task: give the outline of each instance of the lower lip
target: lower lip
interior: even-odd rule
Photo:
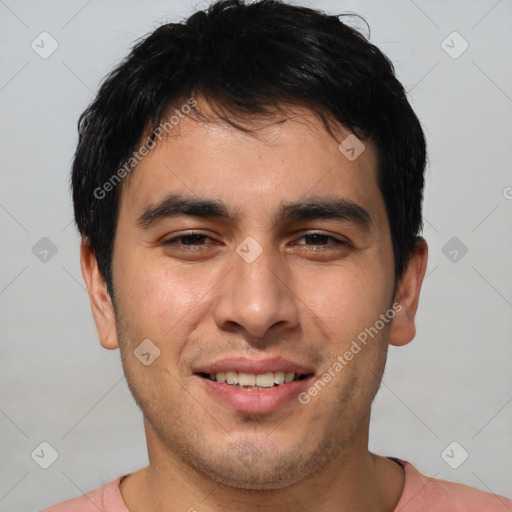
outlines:
[[[210,393],[214,394],[217,399],[224,404],[240,413],[253,414],[268,414],[274,412],[293,400],[298,401],[298,395],[306,389],[312,376],[306,378],[301,380],[275,386],[266,390],[246,390],[198,376],[202,383]]]

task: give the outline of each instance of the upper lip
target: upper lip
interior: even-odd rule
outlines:
[[[234,371],[241,371],[253,374],[261,374],[265,373],[283,371],[287,373],[293,373],[302,375],[306,375],[314,373],[313,369],[308,365],[296,362],[280,357],[276,357],[261,359],[256,359],[236,357],[230,357],[216,360],[197,367],[193,373],[200,373],[213,374],[221,372]]]

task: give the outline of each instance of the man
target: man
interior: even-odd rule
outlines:
[[[119,348],[128,384],[144,418],[150,465],[75,500],[46,509],[51,512],[242,511],[497,511],[512,510],[511,500],[464,486],[425,477],[408,462],[368,452],[369,409],[381,382],[389,344],[400,346],[413,340],[420,289],[427,263],[427,243],[419,236],[426,153],[423,132],[387,57],[334,16],[270,0],[246,4],[239,0],[226,0],[197,13],[181,24],[166,24],[142,41],[101,86],[98,96],[82,117],[72,179],[76,221],[82,236],[81,264],[100,341],[105,349]]]

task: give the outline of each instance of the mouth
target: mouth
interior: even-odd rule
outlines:
[[[294,382],[307,379],[311,375],[292,372],[279,371],[256,374],[240,371],[231,370],[208,374],[202,372],[198,373],[199,377],[215,382],[227,385],[239,389],[249,391],[265,391]]]
[[[194,375],[197,379],[210,400],[232,411],[249,415],[267,415],[287,407],[300,406],[298,396],[310,385],[315,375],[310,368],[277,358],[279,359],[255,362],[241,359],[226,360],[206,367],[196,369]]]

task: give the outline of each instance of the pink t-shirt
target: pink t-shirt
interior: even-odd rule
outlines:
[[[430,478],[420,473],[411,463],[398,459],[392,458],[405,468],[405,484],[403,492],[395,512],[512,512],[512,500],[490,493],[484,492],[468,486],[437,479]],[[122,476],[115,480],[78,498],[70,500],[46,509],[40,512],[129,512],[121,497],[119,486]]]

